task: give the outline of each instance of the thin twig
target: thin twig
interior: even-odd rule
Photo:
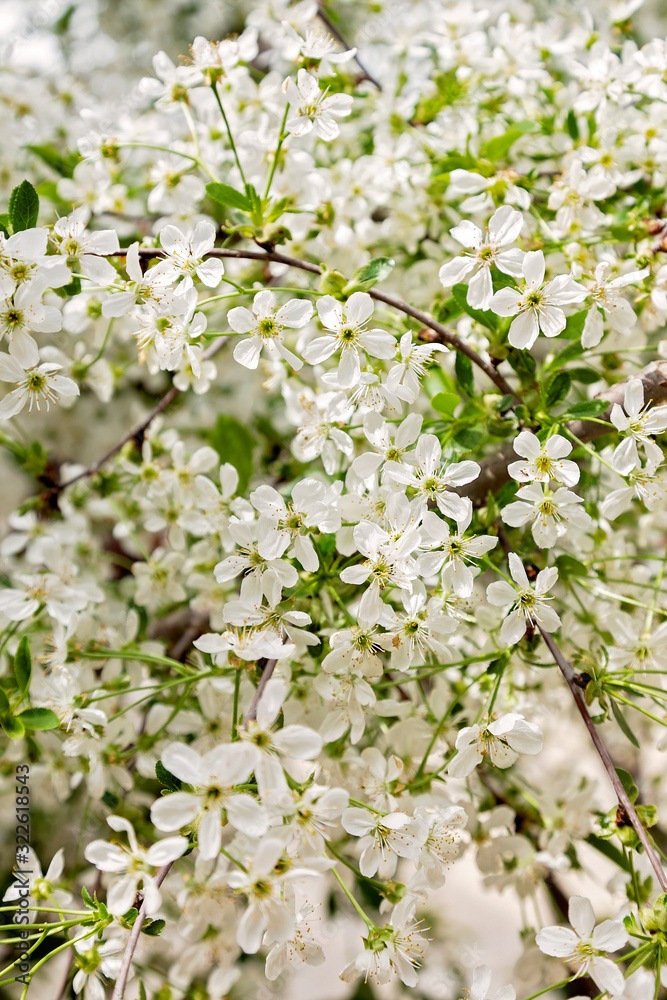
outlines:
[[[121,966],[114,988],[111,1000],[122,1000],[131,967],[133,957],[142,927],[146,917],[146,900],[144,899],[134,923],[123,954]],[[158,887],[162,884],[173,865],[173,860],[160,868],[155,877],[154,881]]]
[[[323,3],[321,1],[318,5],[318,16],[329,32],[347,52],[352,48],[348,43],[344,37],[325,12]],[[355,53],[354,59],[363,75],[362,79],[366,80],[376,87],[378,91],[382,91],[382,87],[378,80],[373,76]]]
[[[405,313],[436,334],[434,338],[438,343],[447,344],[468,357],[472,363],[482,370],[504,395],[511,395],[517,402],[521,401],[519,396],[499,373],[491,363],[487,362],[470,346],[428,314],[392,295],[371,288],[368,293],[373,299]],[[316,264],[273,251],[264,252],[240,250],[225,248],[213,248],[205,257],[245,259],[279,263],[318,275],[323,274],[323,269]],[[162,255],[161,248],[139,248],[140,257],[158,257]],[[124,248],[107,256],[124,256],[128,251]]]
[[[602,741],[597,728],[590,716],[582,690],[577,684],[572,667],[563,655],[550,634],[539,627],[541,635],[559,668],[568,686],[598,754],[606,770],[623,812],[631,824],[645,850],[647,858],[654,870],[663,892],[667,892],[667,877],[650,838],[637,813],[622,783],[609,753]]]
[[[261,677],[252,699],[250,706],[244,718],[244,726],[250,721],[256,719],[258,704],[266,686],[273,673],[277,663],[277,659],[265,660]]]

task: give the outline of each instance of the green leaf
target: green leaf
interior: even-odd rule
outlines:
[[[515,481],[511,481],[504,484],[497,492],[495,498],[498,508],[501,509],[509,504],[514,498],[519,487],[519,483]]]
[[[558,336],[571,340],[579,340],[581,337],[587,314],[589,310],[587,308],[579,311],[568,317],[565,328]]]
[[[638,789],[631,775],[622,768],[616,767],[615,769],[620,780],[631,802],[634,803],[638,795]]]
[[[239,475],[239,481],[238,494],[244,493],[248,486],[253,470],[253,449],[255,445],[255,439],[248,429],[233,417],[224,414],[219,416],[214,427],[207,433],[207,438],[212,447],[219,453],[222,462],[229,462],[236,468]]]
[[[6,238],[11,235],[10,226],[10,222],[8,213],[2,213],[0,216],[0,230]]]
[[[453,440],[462,447],[468,450],[474,450],[480,443],[483,437],[484,433],[483,429],[479,427],[466,427],[455,434]]]
[[[395,264],[393,259],[386,257],[379,257],[373,259],[367,264],[356,270],[343,290],[343,294],[347,296],[356,291],[366,291],[371,288],[376,284],[385,280],[394,268]]]
[[[523,386],[531,385],[535,381],[536,363],[535,359],[529,351],[512,348],[508,354],[507,360],[519,377]]]
[[[474,378],[473,374],[472,363],[467,356],[457,351],[455,359],[455,373],[459,385],[468,396],[474,396]]]
[[[573,343],[568,345],[556,354],[556,355],[546,367],[546,370],[552,370],[560,368],[566,363],[579,357],[584,353],[584,349],[580,343]]]
[[[19,739],[23,737],[24,733],[24,727],[17,718],[13,716],[9,702],[4,691],[0,687],[0,725],[7,736],[11,739]]]
[[[607,840],[599,837],[594,834],[590,834],[585,838],[586,842],[612,861],[617,866],[628,873],[632,870],[626,855]]]
[[[586,578],[590,574],[585,564],[567,553],[563,553],[556,558],[555,563],[559,572],[559,579],[565,581],[573,577]]]
[[[505,157],[511,147],[525,134],[536,130],[537,127],[535,123],[530,121],[523,121],[514,125],[503,134],[490,140],[480,148],[480,157],[489,160],[494,163],[498,160]]]
[[[28,145],[26,148],[40,158],[45,164],[62,177],[72,178],[75,168],[82,158],[78,152],[69,150],[61,151],[54,146],[50,145]]]
[[[20,695],[24,696],[28,689],[30,681],[32,668],[30,648],[27,636],[23,636],[19,644],[14,659],[14,671]]]
[[[566,397],[570,387],[572,379],[569,373],[565,371],[561,371],[548,378],[541,389],[544,406],[548,410],[554,407]]]
[[[154,936],[156,937],[160,935],[166,925],[166,921],[163,919],[157,919],[155,920],[148,920],[142,927],[141,932],[149,936]]]
[[[495,313],[476,309],[470,306],[467,301],[468,287],[465,283],[458,283],[452,287],[452,296],[458,307],[481,325],[497,334],[498,328],[499,318]]]
[[[81,892],[83,901],[87,906],[91,907],[95,907],[95,903],[89,892],[85,886],[83,886]]]
[[[39,707],[33,707],[25,710],[17,715],[17,718],[25,729],[42,731],[54,729],[59,727],[60,721],[57,715],[50,709]]]
[[[431,403],[432,407],[444,416],[449,419],[453,418],[454,412],[461,401],[458,395],[453,393],[439,392],[431,398]]]
[[[609,404],[606,400],[595,399],[586,401],[578,403],[572,405],[562,417],[566,419],[584,419],[592,417],[598,417],[609,408]]]
[[[254,224],[258,226],[262,225],[263,219],[263,208],[262,201],[253,185],[249,184],[246,184],[246,193],[250,207],[252,217]]]
[[[182,787],[182,782],[170,772],[166,769],[160,760],[157,760],[155,767],[156,776],[161,785],[162,785],[170,791],[175,792],[180,791]]]
[[[600,381],[601,377],[600,373],[590,368],[582,366],[567,369],[567,370],[572,380],[585,384],[593,384]]]
[[[23,180],[21,184],[14,188],[10,195],[8,209],[9,220],[14,233],[32,228],[36,225],[39,211],[39,198],[36,191],[29,181]]]
[[[629,741],[638,749],[641,747],[636,737],[617,703],[612,698],[610,701],[613,715],[621,730]]]
[[[230,186],[219,182],[211,182],[206,185],[206,191],[213,201],[221,205],[226,206],[250,213],[251,209],[251,202],[247,195],[241,193]]]
[[[574,143],[579,139],[579,129],[577,119],[574,112],[571,108],[567,113],[566,124],[567,130]]]

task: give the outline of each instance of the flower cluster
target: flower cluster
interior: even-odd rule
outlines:
[[[0,224],[0,413],[5,531],[0,543],[0,787],[23,808],[35,794],[34,848],[18,851],[4,902],[25,909],[27,867],[32,972],[15,961],[2,974],[40,996],[44,963],[69,950],[64,989],[90,1000],[108,995],[146,998],[260,996],[264,976],[286,997],[312,990],[309,967],[323,965],[321,992],[375,990],[489,1000],[492,970],[477,963],[492,902],[503,909],[498,1000],[568,989],[633,1000],[659,996],[667,930],[667,878],[661,862],[666,727],[667,255],[664,155],[667,145],[667,42],[643,38],[633,18],[642,0],[541,14],[530,4],[431,2],[321,5],[310,0],[235,4],[236,34],[210,41],[200,32],[178,66],[164,50],[135,78],[144,50],[123,43],[124,8],[107,12],[119,41],[100,29],[93,0],[79,0],[46,31],[27,0],[19,34],[3,53],[0,117],[7,117]],[[147,37],[171,51],[173,26],[218,33],[220,11],[166,0],[164,28],[146,24]],[[35,851],[56,828],[63,835],[44,874]],[[31,69],[45,34],[54,51]],[[33,793],[16,762],[30,761]]]

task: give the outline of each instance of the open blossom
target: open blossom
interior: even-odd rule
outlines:
[[[506,524],[516,527],[530,524],[533,537],[537,545],[542,548],[551,548],[566,532],[570,524],[583,530],[589,529],[593,523],[591,518],[582,507],[583,498],[563,487],[553,492],[540,483],[535,482],[519,489],[516,494],[517,500],[504,507],[501,512],[501,517]]]
[[[658,461],[651,459],[647,461],[645,465],[634,468],[627,475],[628,484],[610,492],[600,504],[600,512],[603,517],[613,520],[630,508],[635,497],[644,503],[648,510],[655,510],[667,497],[667,480],[663,477],[655,474],[662,464],[661,457]]]
[[[456,744],[457,754],[451,761],[448,767],[449,774],[453,777],[467,777],[487,756],[490,763],[501,768],[509,767],[517,760],[520,753],[529,754],[536,754],[541,751],[543,743],[542,732],[538,726],[525,720],[522,714],[509,713],[490,723],[486,726],[477,724],[461,729],[457,735]]]
[[[286,128],[293,136],[303,136],[314,130],[316,136],[325,141],[330,141],[338,136],[340,130],[336,118],[348,116],[351,112],[353,100],[350,95],[340,93],[328,94],[328,90],[322,91],[317,78],[303,69],[299,69],[296,82],[289,76],[282,86],[291,107],[286,122]]]
[[[391,481],[412,487],[420,498],[425,508],[429,500],[435,501],[440,511],[445,515],[457,521],[463,521],[469,514],[471,507],[469,499],[459,497],[450,487],[466,484],[476,479],[481,470],[477,462],[467,461],[442,465],[442,448],[437,437],[432,434],[425,434],[420,436],[414,452],[415,463],[414,467],[409,467],[393,461],[387,461],[385,465],[385,473]]]
[[[158,278],[166,283],[172,283],[183,277],[180,292],[192,286],[194,274],[205,286],[213,288],[219,286],[224,270],[223,260],[212,258],[206,259],[206,255],[213,249],[215,242],[215,226],[210,222],[203,220],[198,222],[190,239],[174,225],[166,225],[159,233],[161,246],[166,256],[146,272],[147,279]]]
[[[283,345],[282,335],[285,328],[300,329],[308,323],[313,313],[312,303],[304,299],[292,299],[276,310],[275,297],[271,291],[263,290],[254,297],[252,311],[244,307],[234,307],[227,315],[227,320],[232,330],[240,334],[248,334],[234,347],[233,356],[239,363],[250,369],[257,368],[261,352],[264,347],[273,359],[283,358],[295,370],[299,370],[304,363]]]
[[[543,953],[563,959],[575,969],[577,976],[589,975],[600,990],[614,996],[621,995],[625,986],[622,970],[610,959],[606,957],[606,952],[615,952],[626,944],[628,936],[622,920],[606,920],[596,926],[594,913],[590,902],[586,897],[572,896],[569,902],[569,917],[571,928],[552,926],[544,928],[536,935],[537,945]]]
[[[35,408],[39,411],[44,404],[49,411],[51,403],[56,405],[60,396],[70,397],[79,395],[79,388],[73,380],[61,374],[62,366],[54,363],[43,363],[31,368],[24,369],[15,358],[8,354],[0,354],[0,380],[15,383],[16,388],[8,393],[0,402],[0,420],[8,419],[22,411],[27,405],[29,413]]]
[[[580,473],[579,466],[573,461],[566,458],[572,451],[572,444],[560,434],[553,434],[542,444],[537,436],[530,431],[525,430],[520,432],[513,442],[514,451],[526,461],[512,462],[508,467],[508,473],[514,479],[520,482],[531,482],[535,481],[547,483],[551,479],[558,480],[568,487],[574,486],[579,481]]]
[[[393,429],[375,410],[364,414],[363,423],[364,433],[370,444],[375,448],[375,452],[365,452],[352,461],[352,469],[362,479],[366,479],[378,472],[384,461],[404,461],[409,447],[418,439],[424,417],[419,414],[411,413]]]
[[[667,405],[653,406],[649,403],[644,404],[644,387],[640,379],[629,379],[625,389],[623,408],[617,402],[612,406],[610,420],[621,434],[626,435],[623,441],[616,447],[612,459],[613,468],[621,475],[625,475],[641,464],[637,446],[641,444],[650,462],[662,462],[662,450],[653,440],[654,435],[664,433],[667,429]]]
[[[85,205],[74,210],[69,216],[58,219],[53,226],[52,241],[58,252],[68,258],[68,261],[75,261],[83,273],[95,282],[108,283],[115,279],[117,273],[110,262],[103,258],[107,255],[111,255],[117,252],[119,248],[118,236],[115,230],[91,230],[86,227],[90,213]]]
[[[566,317],[561,306],[583,301],[588,293],[585,287],[576,283],[571,275],[560,275],[545,284],[545,260],[542,251],[531,251],[526,253],[522,263],[523,285],[519,289],[504,287],[495,292],[490,302],[490,309],[501,317],[514,316],[508,335],[509,342],[514,348],[525,349],[532,347],[540,331],[547,337],[556,337],[566,326]]]
[[[179,836],[164,839],[145,849],[139,846],[132,824],[125,818],[113,814],[106,819],[114,831],[123,831],[128,835],[129,847],[113,842],[94,840],[85,848],[85,858],[101,871],[120,876],[110,884],[107,895],[107,907],[114,916],[121,916],[132,907],[138,886],[141,882],[145,908],[149,916],[155,914],[160,907],[161,899],[160,891],[154,877],[154,870],[182,856],[188,847],[187,838]]]
[[[511,609],[503,622],[500,633],[501,643],[512,644],[518,642],[524,635],[527,627],[539,627],[551,633],[561,626],[559,615],[545,602],[551,599],[545,596],[558,579],[558,570],[554,567],[539,571],[533,588],[529,582],[523,565],[516,553],[509,553],[508,559],[511,576],[515,586],[505,581],[496,581],[487,586],[487,599],[492,605]]]
[[[361,354],[367,354],[375,358],[390,359],[396,354],[397,344],[395,337],[381,329],[367,329],[367,325],[373,314],[374,306],[372,298],[366,292],[354,292],[344,305],[330,295],[322,296],[317,303],[318,316],[327,334],[310,342],[303,350],[303,356],[309,364],[318,364],[328,359],[337,351],[341,351],[338,369],[338,383],[341,389],[350,389],[358,383],[361,372]]]
[[[381,878],[391,878],[395,871],[399,857],[416,858],[420,853],[422,833],[421,827],[412,817],[401,812],[393,812],[386,815],[381,815],[359,807],[349,807],[342,814],[342,824],[345,830],[354,836],[361,838],[359,844],[361,851],[359,866],[362,875],[369,877],[376,875]]]
[[[309,477],[296,484],[292,492],[291,502],[287,502],[273,487],[262,485],[251,493],[250,500],[260,515],[257,527],[258,551],[264,559],[278,559],[286,553],[298,559],[304,569],[314,573],[320,563],[308,529],[316,528],[322,531],[336,531],[340,526],[340,518],[333,505],[338,493],[335,487],[327,487],[317,480]]]
[[[247,782],[258,759],[258,753],[250,744],[236,743],[220,745],[202,756],[185,744],[170,744],[161,756],[164,767],[177,778],[192,787],[192,791],[182,791],[163,796],[154,803],[151,809],[151,820],[160,831],[171,832],[194,822],[197,826],[199,852],[203,858],[211,860],[219,855],[222,839],[223,818],[237,829],[251,836],[262,836],[268,827],[269,818],[258,802],[250,794],[234,791],[234,786]]]
[[[473,593],[474,577],[469,564],[473,564],[496,546],[499,539],[489,535],[473,536],[464,536],[472,517],[472,510],[457,523],[457,532],[452,532],[447,522],[432,511],[427,511],[424,516],[421,531],[421,548],[432,550],[418,557],[418,564],[420,575],[429,577],[441,572],[458,597],[467,598]]]
[[[627,272],[614,278],[608,278],[607,273],[612,265],[607,261],[602,261],[595,269],[595,283],[588,293],[594,304],[587,314],[582,334],[582,347],[589,348],[597,346],[601,341],[604,331],[605,321],[612,330],[622,333],[630,331],[635,324],[636,318],[633,308],[623,294],[622,290],[628,286],[639,282],[650,273],[648,268]]]
[[[493,294],[491,267],[495,265],[501,272],[520,278],[524,252],[518,249],[508,249],[518,236],[523,224],[523,215],[508,204],[496,210],[490,220],[486,234],[472,222],[465,220],[450,230],[450,234],[470,252],[457,257],[440,268],[439,279],[445,288],[463,281],[473,272],[468,285],[467,303],[474,308],[488,311]]]
[[[424,954],[430,941],[422,932],[421,921],[415,920],[415,900],[407,897],[394,908],[391,917],[391,922],[382,929],[383,940],[368,942],[371,944],[341,971],[340,978],[345,982],[352,982],[360,976],[379,986],[389,983],[397,976],[408,988],[417,987],[419,982],[418,971],[421,967]]]
[[[0,281],[0,341],[6,335],[10,355],[21,365],[27,369],[39,365],[39,350],[32,333],[52,333],[61,330],[62,317],[60,310],[53,306],[44,306],[42,299],[47,286],[44,278],[35,278],[16,287],[11,279],[3,277]]]

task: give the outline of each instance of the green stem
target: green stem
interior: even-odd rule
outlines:
[[[235,161],[245,188],[247,183],[237,150],[229,123],[218,91],[218,86],[216,81],[212,89],[223,119]]]
[[[333,874],[349,900],[370,931],[375,931],[378,927],[368,916],[345,884],[337,870],[334,867],[332,870]]]
[[[282,145],[288,133],[285,132],[285,126],[290,105],[288,101],[286,105],[280,129],[279,137],[272,164],[264,192],[264,200],[268,197],[275,173],[277,166]]]

